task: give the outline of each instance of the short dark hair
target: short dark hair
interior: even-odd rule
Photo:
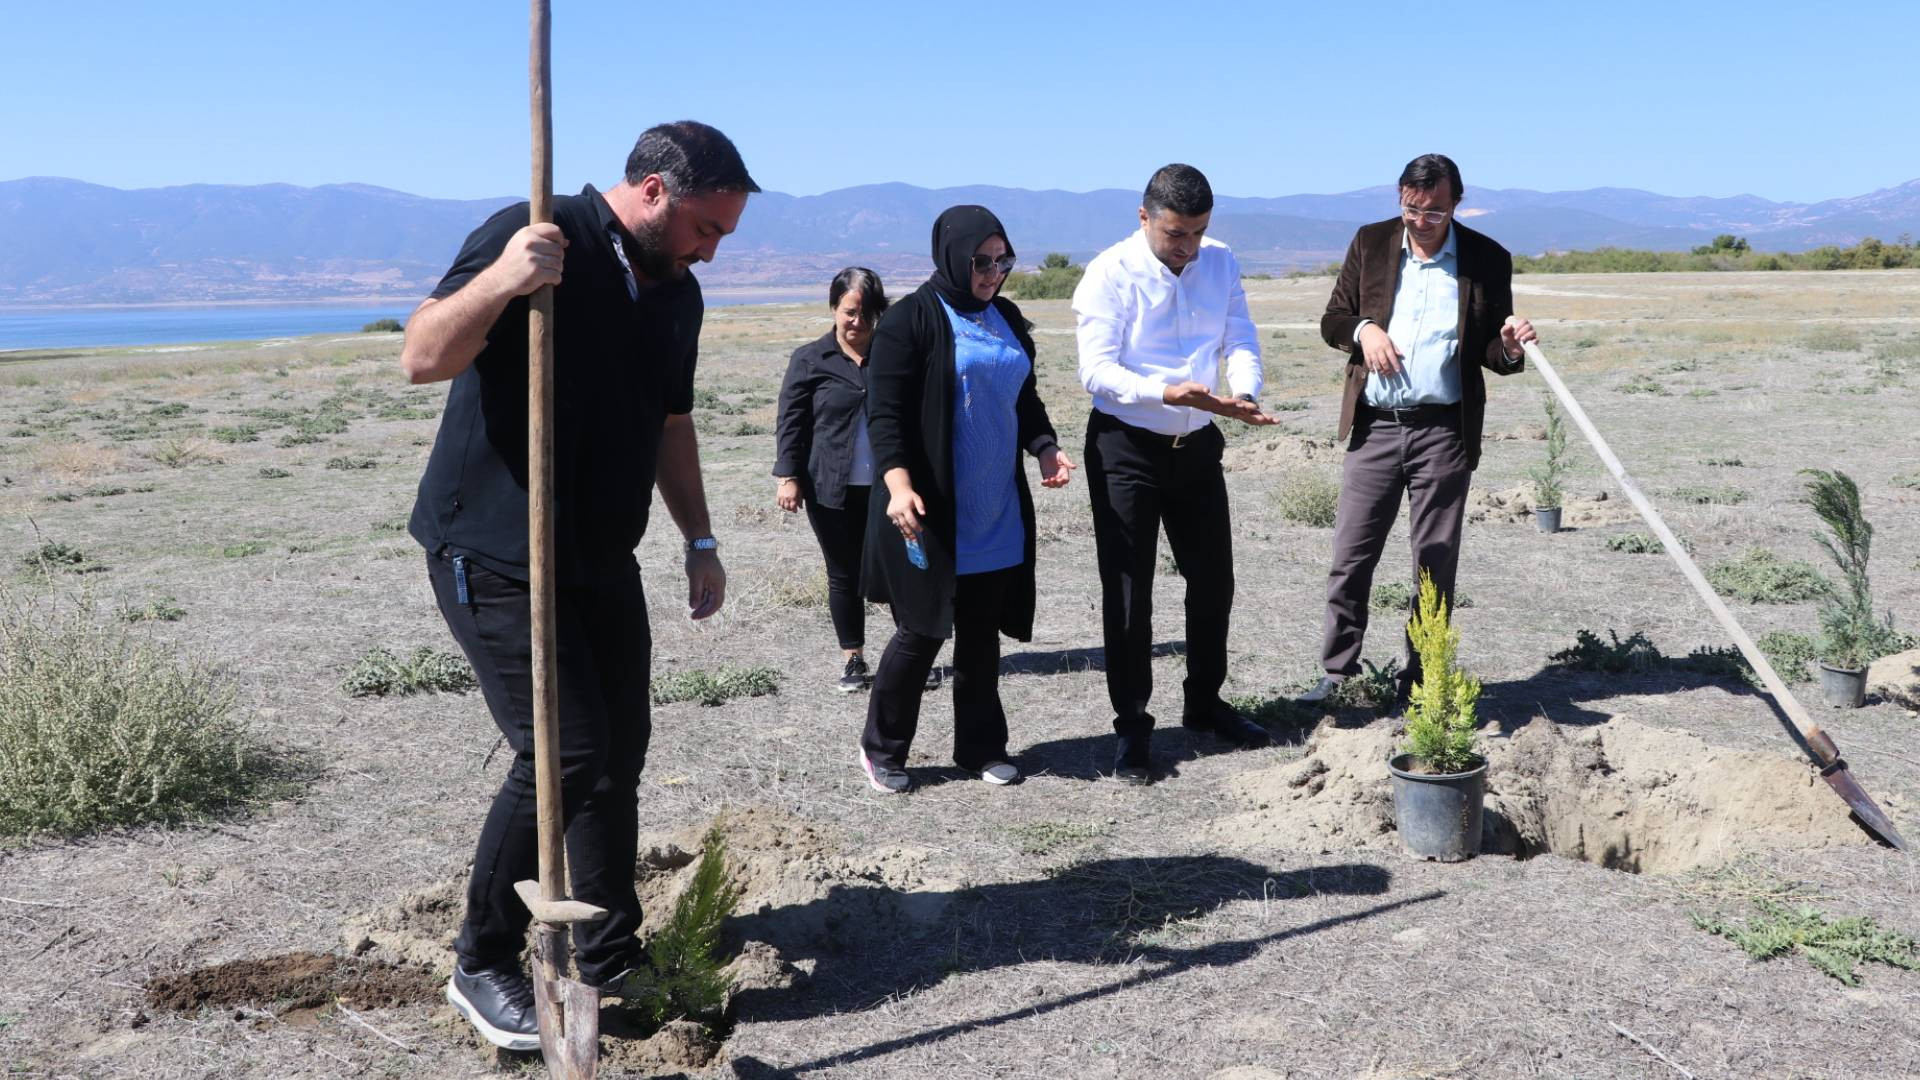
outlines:
[[[649,175],[660,175],[672,197],[688,197],[711,193],[757,193],[762,190],[750,176],[735,145],[721,131],[698,121],[687,120],[653,126],[642,133],[626,161],[625,182],[637,185]]]
[[[889,305],[881,280],[875,272],[865,267],[853,266],[842,269],[832,280],[829,290],[829,306],[835,310],[848,292],[857,292],[861,299],[861,311],[869,323],[876,323]]]
[[[1209,213],[1213,207],[1213,194],[1207,179],[1198,169],[1186,164],[1174,163],[1160,168],[1150,179],[1143,195],[1142,206],[1150,216],[1166,209],[1184,217],[1195,217]]]
[[[1423,154],[1408,163],[1399,178],[1398,187],[1426,192],[1432,191],[1443,179],[1449,184],[1454,202],[1459,203],[1464,197],[1464,188],[1459,169],[1451,159],[1442,154]]]

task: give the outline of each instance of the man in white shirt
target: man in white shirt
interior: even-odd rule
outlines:
[[[1229,508],[1221,461],[1224,439],[1210,417],[1217,415],[1252,424],[1273,424],[1255,402],[1263,384],[1262,359],[1235,258],[1227,246],[1205,236],[1214,199],[1206,177],[1189,165],[1169,164],[1154,174],[1144,193],[1137,232],[1092,259],[1075,293],[1080,381],[1094,397],[1087,430],[1086,459],[1103,596],[1105,666],[1116,734],[1115,777],[1131,785],[1151,783],[1151,595],[1158,537],[1163,523],[1179,571],[1188,583],[1183,725],[1248,748],[1270,744],[1270,735],[1220,700],[1234,582]],[[1229,394],[1216,394],[1223,372]]]

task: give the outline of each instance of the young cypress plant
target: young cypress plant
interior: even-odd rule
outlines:
[[[1816,534],[1816,539],[1834,562],[1841,575],[1840,585],[1832,590],[1820,613],[1821,630],[1818,643],[1820,658],[1832,667],[1849,670],[1863,669],[1877,659],[1905,647],[1906,637],[1894,628],[1891,612],[1883,619],[1875,617],[1867,570],[1874,528],[1864,517],[1856,483],[1844,472],[1809,469],[1800,471],[1807,479],[1805,500],[1826,526],[1830,535]]]
[[[701,855],[688,888],[682,893],[665,925],[656,933],[647,950],[648,966],[630,974],[619,996],[642,1011],[651,1027],[657,1028],[675,1019],[691,1019],[711,1026],[719,1021],[729,984],[723,972],[726,962],[719,949],[722,925],[733,914],[740,892],[727,881],[724,837],[717,827],[705,835]]]
[[[1406,711],[1406,740],[1401,749],[1415,758],[1415,763],[1438,775],[1466,772],[1480,762],[1474,748],[1474,733],[1477,725],[1476,702],[1481,689],[1479,681],[1466,674],[1457,664],[1458,630],[1450,625],[1448,605],[1440,598],[1429,572],[1422,570],[1418,610],[1408,623],[1408,632],[1421,663],[1422,681],[1413,687]]]
[[[1566,472],[1565,454],[1567,439],[1560,413],[1554,400],[1550,397],[1545,401],[1546,425],[1546,454],[1543,464],[1530,472],[1534,482],[1534,505],[1542,510],[1562,507],[1564,494],[1561,481]]]

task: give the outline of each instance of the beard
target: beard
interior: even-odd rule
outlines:
[[[628,253],[635,272],[651,280],[661,282],[676,281],[685,276],[687,268],[667,250],[667,228],[669,214],[662,215],[660,219],[631,230],[636,243],[634,249]]]

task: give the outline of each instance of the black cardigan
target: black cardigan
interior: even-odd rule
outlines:
[[[869,433],[875,460],[875,490],[871,501],[863,564],[863,591],[870,600],[890,604],[898,626],[928,637],[951,637],[955,586],[956,502],[953,479],[953,392],[957,371],[952,329],[938,294],[927,284],[890,308],[875,331],[867,368]],[[1034,510],[1023,464],[1016,454],[1014,469],[1024,533],[1024,558],[1001,615],[1000,631],[1020,641],[1031,640],[1036,595]],[[921,543],[928,565],[924,570],[911,565],[897,527],[887,518],[886,472],[906,467],[913,487],[926,506]],[[1022,448],[1036,456],[1058,441],[1030,371],[1016,401],[1017,437]],[[1031,360],[1037,355],[1026,321],[1013,302],[997,296],[994,302]]]
[[[867,393],[866,371],[842,353],[831,330],[815,341],[802,346],[792,354],[780,395],[776,433],[777,456],[771,475],[796,478],[806,501],[831,509],[843,508],[853,460],[856,424],[862,423]]]

